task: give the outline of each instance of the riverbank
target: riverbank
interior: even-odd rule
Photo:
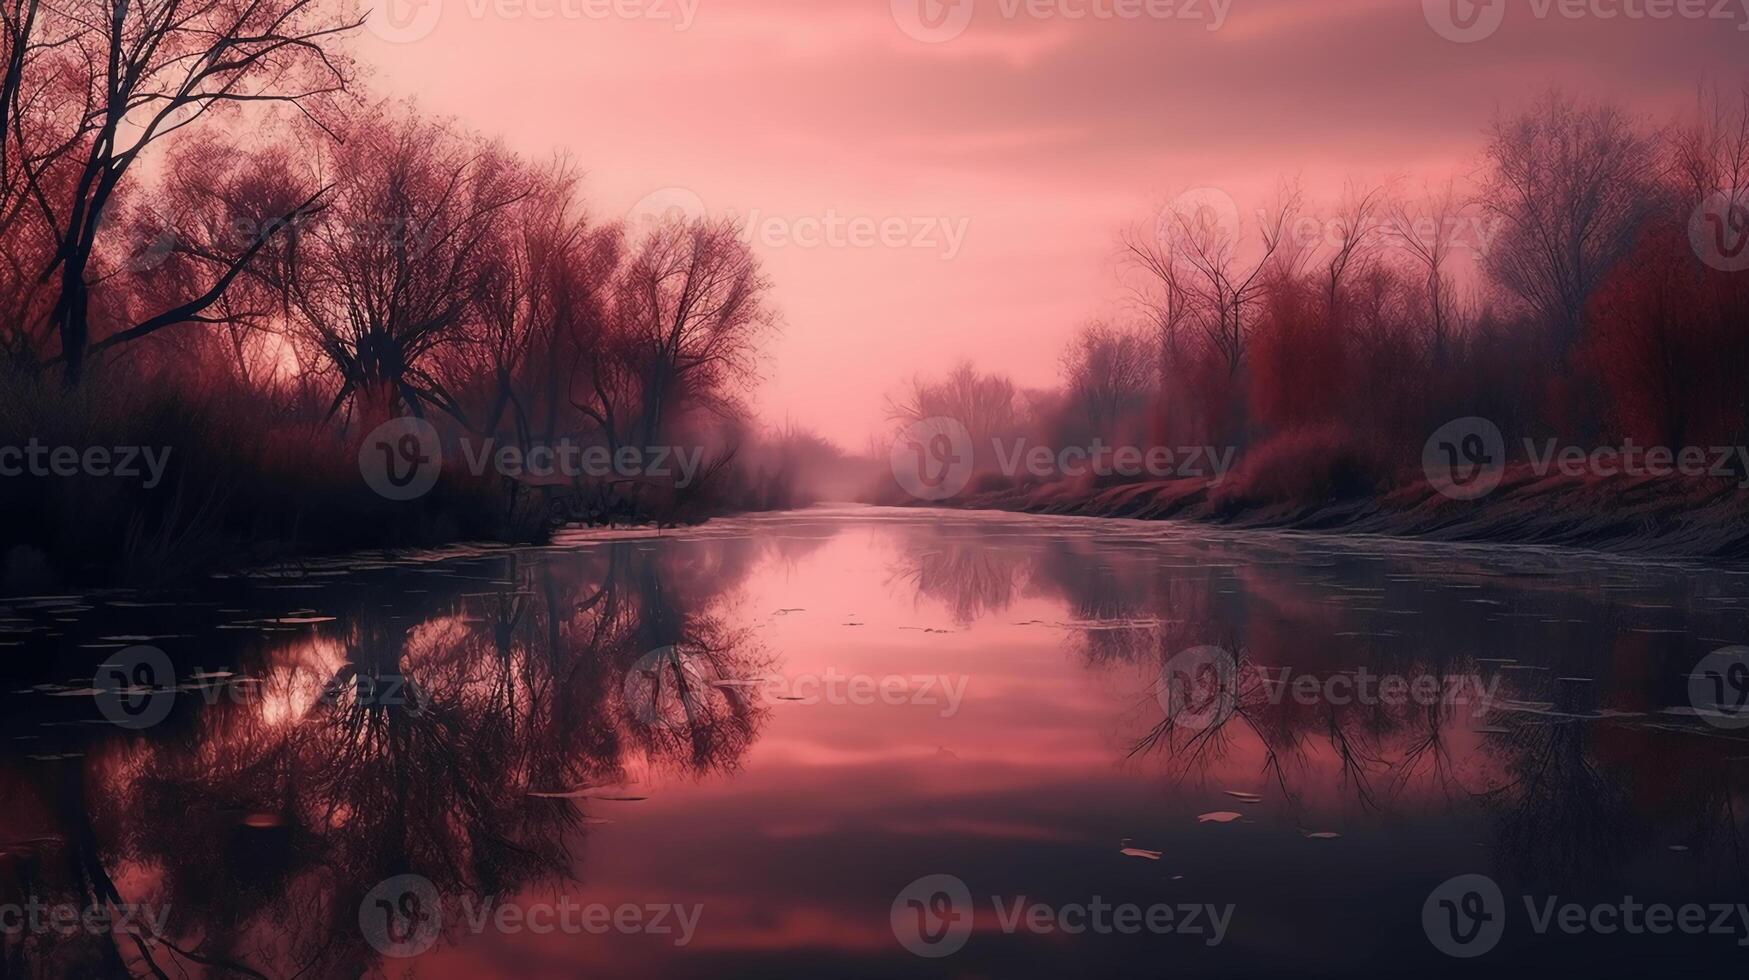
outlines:
[[[1467,501],[1448,498],[1424,480],[1372,494],[1328,497],[1313,501],[1261,499],[1204,479],[1140,482],[1106,486],[1070,481],[966,493],[930,506],[1072,516],[1190,521],[1241,528],[1380,535],[1441,541],[1556,546],[1624,554],[1731,561],[1749,560],[1749,492],[1730,479],[1683,480],[1664,477],[1573,478],[1554,474],[1539,475],[1527,463],[1508,468],[1497,490],[1482,499]]]

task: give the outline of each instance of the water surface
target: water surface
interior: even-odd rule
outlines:
[[[1534,550],[1224,532],[1179,525],[844,507],[728,520],[685,531],[575,532],[544,549],[479,549],[323,561],[217,581],[195,593],[41,596],[0,599],[0,649],[10,659],[0,822],[0,903],[135,906],[164,915],[162,940],[25,930],[5,935],[7,974],[257,976],[1281,975],[1562,969],[1603,975],[1742,966],[1749,921],[1727,934],[1536,933],[1524,903],[1734,903],[1747,899],[1743,736],[1692,706],[1690,677],[1707,654],[1746,640],[1744,572]],[[1459,875],[1486,875],[1507,905],[1499,945],[1474,962],[1441,953],[1423,919],[1470,912],[1459,894],[1448,914],[1437,890]],[[1100,907],[1167,907],[1191,930],[1112,932],[1088,924]],[[571,907],[623,916],[595,929],[537,928]],[[1226,917],[1219,933],[1181,911],[1192,906]]]

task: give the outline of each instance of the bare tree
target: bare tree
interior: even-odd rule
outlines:
[[[1070,395],[1096,433],[1108,433],[1126,411],[1141,401],[1148,392],[1153,371],[1149,345],[1140,334],[1115,328],[1096,320],[1078,332],[1062,355],[1061,364]]]
[[[466,423],[465,410],[435,370],[434,351],[461,342],[478,314],[477,301],[491,270],[492,248],[511,209],[529,194],[529,176],[500,149],[442,123],[425,121],[409,112],[379,110],[356,122],[333,163],[335,185],[331,206],[317,218],[300,223],[285,244],[283,284],[294,313],[289,320],[293,333],[336,374],[338,389],[328,413],[354,407],[367,423],[405,410],[418,416],[432,405]]]
[[[78,120],[84,112],[69,73],[60,69],[61,50],[66,46],[69,30],[62,17],[48,27],[39,0],[5,0],[0,3],[0,147],[0,356],[23,373],[35,373],[54,333],[47,312],[55,297],[45,272],[55,251],[54,237],[33,194],[33,188],[56,188],[68,182],[63,168],[55,166],[78,143]]]
[[[1732,201],[1743,206],[1749,197],[1749,86],[1744,86],[1733,109],[1718,92],[1700,92],[1698,116],[1688,125],[1676,127],[1669,137],[1675,172],[1688,206],[1692,207],[1713,193],[1722,192]]]
[[[628,371],[636,382],[636,431],[629,436],[653,446],[665,438],[669,426],[691,408],[723,414],[731,412],[734,392],[753,378],[756,343],[778,322],[765,297],[770,285],[735,224],[725,218],[687,221],[672,220],[658,225],[636,246],[614,284],[610,313],[617,336],[610,343],[628,363],[608,370]]]
[[[951,418],[961,423],[972,436],[974,447],[989,445],[991,440],[1011,431],[1017,422],[1016,387],[1010,379],[1002,375],[980,372],[968,361],[960,363],[939,382],[914,377],[900,396],[888,398],[886,411],[888,419],[903,425],[939,417]]]
[[[520,445],[528,446],[544,409],[544,437],[551,439],[557,424],[556,411],[568,381],[563,370],[575,342],[592,343],[600,337],[601,294],[609,283],[617,249],[617,232],[596,229],[584,214],[579,195],[580,174],[564,160],[531,175],[531,192],[509,211],[488,254],[480,290],[478,319],[467,344],[454,348],[458,374],[472,373],[482,379],[487,405],[477,427],[482,435],[494,433],[508,411]]]
[[[1431,362],[1436,369],[1443,368],[1450,353],[1450,314],[1452,285],[1448,269],[1453,242],[1450,230],[1468,207],[1459,197],[1454,183],[1449,180],[1442,190],[1428,194],[1418,209],[1399,201],[1393,203],[1391,209],[1394,234],[1425,276],[1427,300],[1431,319],[1429,343]]]
[[[1301,203],[1297,191],[1287,191],[1276,206],[1261,213],[1260,249],[1255,255],[1242,255],[1242,232],[1215,209],[1199,202],[1166,209],[1158,223],[1159,240],[1131,243],[1138,248],[1143,267],[1158,277],[1161,269],[1173,270],[1160,285],[1186,304],[1186,314],[1225,362],[1229,376],[1236,375],[1244,360],[1249,333],[1254,318],[1249,307],[1265,283],[1266,274],[1279,268],[1276,260],[1285,243],[1286,232]]]
[[[1527,304],[1551,330],[1557,350],[1564,354],[1579,337],[1586,305],[1612,267],[1629,251],[1645,217],[1654,208],[1658,165],[1657,142],[1615,106],[1579,102],[1555,90],[1519,117],[1497,119],[1492,127],[1487,153],[1491,166],[1479,194],[1479,207],[1503,222],[1502,230],[1484,263],[1494,278]]]
[[[1184,328],[1192,312],[1192,297],[1180,275],[1180,264],[1165,242],[1157,235],[1132,227],[1122,233],[1120,240],[1126,266],[1140,274],[1141,284],[1130,288],[1133,301],[1153,326],[1156,338],[1158,380],[1163,389],[1175,383],[1182,362]]]
[[[1376,221],[1387,203],[1384,187],[1365,189],[1350,185],[1345,202],[1336,219],[1336,241],[1332,243],[1333,250],[1322,269],[1326,300],[1326,309],[1333,323],[1338,313],[1340,294],[1346,277],[1373,255],[1380,243]]]
[[[349,65],[331,45],[363,22],[334,16],[320,0],[76,0],[58,16],[75,27],[65,43],[75,55],[85,109],[67,143],[73,147],[70,188],[52,187],[43,172],[30,173],[32,196],[55,235],[55,252],[44,277],[58,277],[58,294],[51,315],[61,346],[60,357],[69,384],[80,381],[91,340],[91,278],[101,274],[99,236],[129,177],[149,147],[171,135],[196,125],[215,109],[258,103],[287,103],[309,112],[305,104],[344,91],[351,74]],[[146,317],[114,334],[111,341],[134,339],[175,324],[199,321],[265,244],[264,238],[248,249],[206,289],[179,306]],[[314,195],[285,217],[290,222],[314,204]]]

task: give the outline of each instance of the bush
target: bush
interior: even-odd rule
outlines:
[[[1304,505],[1374,495],[1385,482],[1385,471],[1375,452],[1335,424],[1293,430],[1273,438],[1246,454],[1238,468],[1216,489],[1216,502],[1223,506],[1252,506],[1274,504]]]

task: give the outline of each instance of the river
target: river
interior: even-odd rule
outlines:
[[[0,779],[0,920],[11,975],[230,975],[295,976],[1230,976],[1559,969],[1599,974],[1742,967],[1749,945],[1748,759],[1747,572],[1546,550],[1225,531],[1180,524],[829,506],[669,531],[570,531],[544,549],[479,548],[324,560],[216,580],[196,592],[17,596],[0,600],[0,649],[11,663]],[[98,905],[112,917],[102,928],[56,926],[53,910]]]

